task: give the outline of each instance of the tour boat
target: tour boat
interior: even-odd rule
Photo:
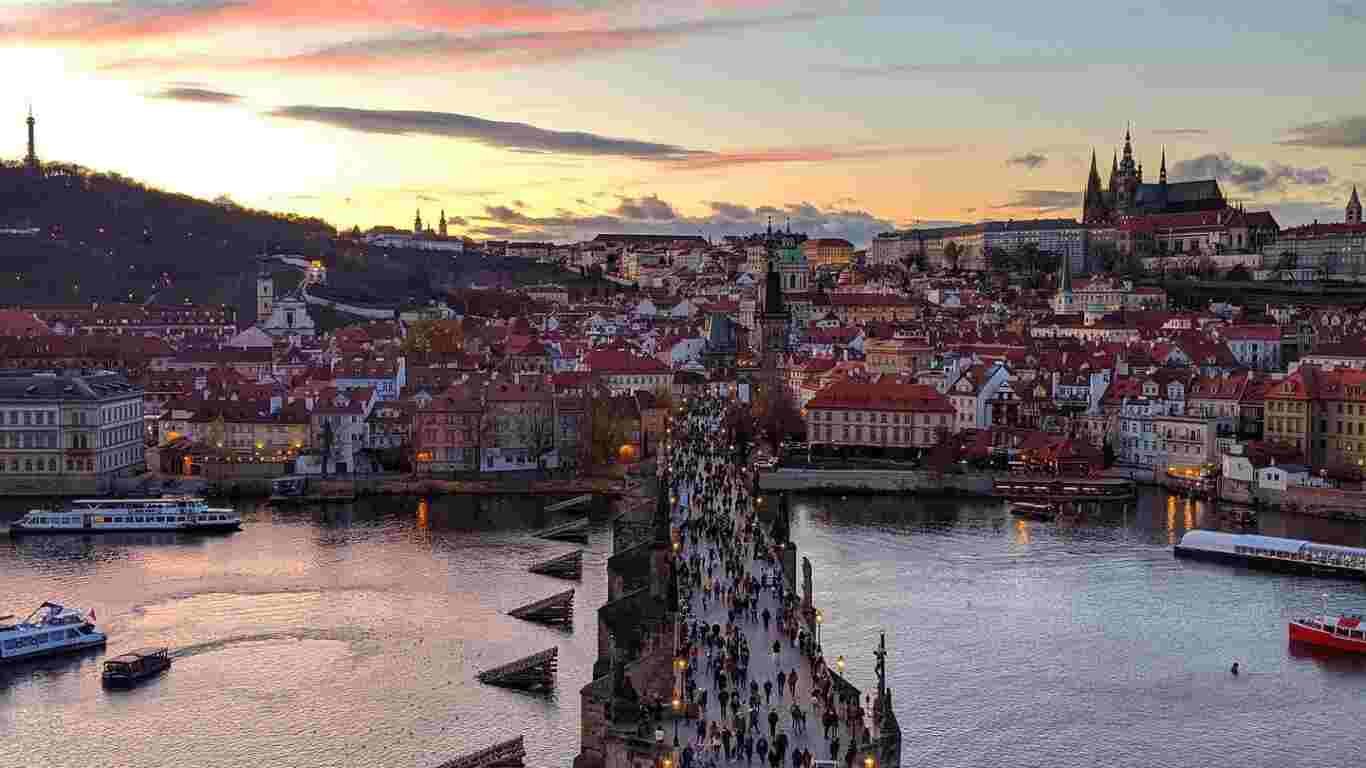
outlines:
[[[155,647],[141,649],[122,654],[106,661],[102,674],[102,683],[109,687],[131,687],[142,680],[160,673],[171,666],[171,658],[168,647]]]
[[[13,616],[0,617],[0,662],[18,661],[42,656],[80,651],[85,649],[102,646],[106,643],[106,634],[95,630],[93,611],[89,618],[80,611],[50,602],[43,602],[40,607],[21,622],[11,623]]]
[[[237,530],[241,525],[240,515],[230,508],[210,508],[202,498],[186,497],[170,497],[151,499],[88,499],[72,501],[64,510],[31,509],[22,519],[10,524],[11,535],[30,533],[100,533],[134,531],[162,531],[211,532]]]
[[[1293,643],[1300,643],[1335,650],[1358,653],[1366,653],[1366,624],[1361,616],[1331,616],[1327,610],[1327,596],[1324,595],[1324,614],[1317,616],[1291,620],[1288,626],[1289,640]]]
[[[1010,505],[1010,514],[1015,516],[1038,521],[1052,521],[1059,512],[1059,505],[1052,503],[1013,501]]]
[[[1175,556],[1243,565],[1252,568],[1328,577],[1366,579],[1366,549],[1250,534],[1237,534],[1203,530],[1187,531],[1174,549]]]

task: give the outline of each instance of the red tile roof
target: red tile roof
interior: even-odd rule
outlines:
[[[807,409],[906,411],[955,413],[954,406],[932,386],[919,384],[907,384],[884,380],[876,382],[845,380],[832,383],[820,391],[807,405]]]

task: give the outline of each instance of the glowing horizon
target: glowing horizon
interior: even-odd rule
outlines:
[[[40,158],[118,172],[169,190],[212,199],[223,194],[250,207],[321,217],[337,227],[410,226],[416,209],[433,223],[444,208],[455,234],[494,238],[570,240],[596,231],[625,230],[718,234],[754,226],[771,212],[819,236],[841,236],[863,245],[877,231],[927,222],[1077,216],[1093,147],[1101,157],[1102,176],[1131,119],[1138,157],[1153,178],[1164,146],[1173,178],[1217,178],[1230,199],[1273,211],[1283,225],[1340,219],[1353,184],[1366,186],[1366,117],[1355,102],[1362,73],[1353,42],[1366,27],[1366,10],[1338,2],[1288,19],[1273,5],[1220,2],[1196,16],[1059,1],[1041,13],[1009,5],[915,10],[867,3],[765,0],[461,1],[110,0],[77,4],[0,0],[0,68],[23,76],[13,93],[11,139],[0,143],[0,156],[23,157],[26,101],[34,102]],[[1314,39],[1312,57],[1295,41]]]

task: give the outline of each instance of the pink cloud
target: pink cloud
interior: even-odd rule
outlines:
[[[46,5],[14,10],[0,26],[6,37],[37,41],[97,43],[119,43],[254,27],[345,26],[440,29],[450,31],[482,29],[550,29],[597,22],[598,13],[512,0],[491,3],[468,0],[403,0],[396,2],[381,0],[194,0],[177,3],[141,0],[117,0],[109,3],[81,3],[73,5]]]
[[[694,36],[732,32],[760,26],[817,18],[817,14],[792,14],[780,16],[699,19],[635,27],[599,27],[592,23],[578,24],[576,19],[547,19],[545,28],[510,30],[492,34],[456,35],[445,32],[379,34],[293,55],[264,57],[207,57],[199,63],[220,67],[273,71],[336,72],[454,71],[493,70],[539,65],[609,53],[667,45]],[[181,57],[125,60],[107,65],[111,69],[182,67]]]

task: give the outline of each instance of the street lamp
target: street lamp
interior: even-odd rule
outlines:
[[[876,763],[874,757],[870,754],[865,756],[864,763],[864,768],[875,768]]]
[[[672,702],[674,713],[674,731],[673,746],[676,750],[680,746],[680,742],[678,732],[678,722],[681,715],[682,703],[679,697],[674,697]]]
[[[845,668],[845,660],[842,654],[837,658],[836,663],[837,669],[840,674],[843,675]]]
[[[816,637],[816,644],[818,651],[820,647],[820,628],[823,622],[823,612],[817,608],[815,616],[817,626]]]

